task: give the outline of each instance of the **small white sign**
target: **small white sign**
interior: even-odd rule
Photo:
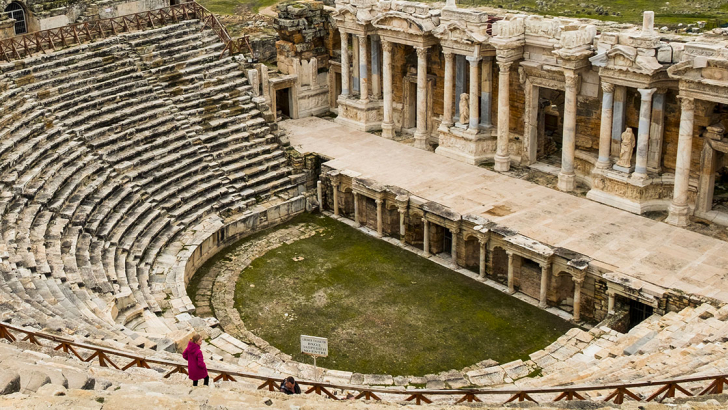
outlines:
[[[308,354],[317,357],[328,357],[328,340],[325,338],[303,335],[301,335],[301,353]]]

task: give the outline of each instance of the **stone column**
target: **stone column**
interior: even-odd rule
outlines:
[[[469,120],[469,128],[476,130],[479,128],[480,119],[479,116],[479,79],[480,57],[471,57],[469,56],[465,58],[470,62],[470,76],[469,99],[469,109],[470,113]]]
[[[635,170],[631,177],[637,179],[647,179],[647,158],[649,146],[649,140],[651,120],[652,101],[652,97],[656,89],[652,88],[650,89],[637,89],[641,95],[641,102],[639,116],[639,120],[637,140],[637,153],[636,157]]]
[[[581,308],[580,304],[581,300],[581,289],[584,281],[584,277],[573,277],[574,285],[573,308],[573,321],[576,322],[580,321],[580,312]]]
[[[600,126],[599,156],[596,165],[597,168],[602,169],[608,169],[611,165],[610,157],[612,130],[612,120],[614,93],[614,84],[609,83],[602,81],[601,85],[603,93]]]
[[[333,192],[334,212],[334,216],[338,216],[339,214],[339,201],[338,190],[339,184],[340,183],[336,182],[333,185]]]
[[[350,65],[348,47],[348,33],[341,32],[341,74],[342,90],[341,95],[344,97],[348,97],[350,92],[349,88],[350,82]]]
[[[427,258],[430,256],[429,247],[429,225],[427,220],[423,216],[422,220],[424,225],[423,240],[423,256]]]
[[[366,35],[358,36],[359,50],[359,80],[360,102],[367,102],[369,90],[368,85],[368,78],[367,73],[368,69],[367,64],[367,52],[368,44]]]
[[[453,126],[452,109],[453,105],[454,59],[454,54],[449,51],[444,51],[445,62],[444,95],[443,118],[442,125],[449,127]]]
[[[317,199],[319,203],[319,210],[322,211],[324,210],[323,196],[322,187],[322,181],[318,180],[317,183]]]
[[[509,79],[510,69],[512,62],[498,62],[499,68],[498,112],[497,144],[494,171],[504,172],[509,170],[510,166],[509,147],[509,140],[510,108],[509,91]]]
[[[541,270],[540,295],[539,293],[539,307],[543,309],[547,308],[547,300],[549,284],[549,275],[551,267],[551,262],[545,262],[547,263],[540,264]]]
[[[424,149],[428,149],[427,136],[427,98],[426,94],[427,88],[427,52],[428,48],[424,47],[415,47],[418,59],[417,74],[417,97],[416,108],[417,112],[416,125],[416,131],[414,135],[415,142],[414,144],[415,148]]]
[[[459,120],[459,104],[458,104],[460,96],[464,91],[465,81],[465,56],[461,55],[456,55],[455,60],[455,118],[457,123]]]
[[[383,227],[382,216],[383,208],[382,210],[383,200],[378,198],[376,199],[375,199],[377,210],[377,236],[382,237],[383,235]]]
[[[647,170],[651,172],[657,173],[661,172],[661,163],[664,128],[664,112],[665,94],[667,90],[663,88],[658,88],[655,95],[653,96],[649,143],[647,166]]]
[[[458,268],[457,257],[457,236],[459,232],[459,228],[454,228],[450,230],[452,239],[451,242],[451,256],[452,262],[451,260],[452,267],[456,269]]]
[[[536,162],[538,154],[539,116],[539,88],[531,83],[527,78],[524,85],[525,102],[524,113],[524,133],[522,141],[522,156],[521,165],[530,165]]]
[[[372,92],[374,99],[381,99],[380,62],[380,43],[378,35],[371,35],[371,70]]]
[[[480,248],[479,263],[479,279],[484,279],[486,272],[486,250],[487,240],[480,238],[479,241]]]
[[[508,294],[515,294],[514,274],[514,270],[513,261],[514,255],[512,251],[506,251],[508,258],[508,271],[507,276]]]
[[[572,71],[565,71],[565,89],[564,112],[562,146],[562,159],[561,170],[558,177],[558,189],[567,192],[575,190],[575,175],[574,171],[576,126],[577,90],[577,86],[578,76]]]
[[[353,84],[352,86],[353,94],[359,93],[359,39],[357,35],[352,35],[352,80]]]
[[[614,94],[613,98],[614,102],[613,106],[612,129],[612,134],[611,157],[619,157],[620,152],[621,136],[625,129],[626,90],[626,86],[615,86]]]
[[[383,97],[384,101],[383,110],[382,134],[383,138],[394,139],[393,109],[392,73],[392,43],[388,41],[382,41],[383,59],[382,72],[383,70]]]
[[[400,241],[403,245],[405,242],[406,231],[405,228],[406,228],[405,221],[406,208],[399,207],[401,208],[398,209],[400,218],[399,219],[399,225]]]
[[[686,226],[688,221],[688,191],[692,150],[692,146],[694,119],[694,99],[681,96],[681,118],[680,122],[675,177],[673,200],[669,208],[669,215],[666,222],[677,226]]]
[[[360,227],[359,206],[358,193],[354,192],[353,194],[354,208],[354,216],[355,224]]]
[[[480,123],[483,128],[488,128],[492,127],[492,116],[491,112],[492,106],[492,71],[493,57],[487,57],[483,59],[481,74],[481,83],[482,85],[481,90],[480,113]]]
[[[614,314],[615,312],[614,307],[615,309],[615,293],[613,292],[608,291],[607,293],[608,299],[608,314]]]

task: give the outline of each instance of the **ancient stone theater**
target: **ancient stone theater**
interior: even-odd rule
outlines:
[[[290,1],[275,4],[276,61],[258,61],[263,54],[245,34],[235,38],[214,14],[195,1],[3,1],[0,17],[0,407],[187,408],[385,408],[397,403],[447,408],[529,401],[554,409],[571,400],[592,401],[589,408],[657,402],[654,408],[725,408],[728,377],[728,30],[655,26],[655,14],[645,9],[641,25],[531,14],[462,4],[364,0]],[[295,219],[312,213],[447,270],[449,277],[488,288],[539,313],[553,315],[572,328],[513,361],[473,360],[469,366],[426,374],[367,373],[308,362],[262,338],[238,310],[242,273],[257,260],[322,232]],[[181,354],[195,333],[202,335],[201,348],[215,388],[191,387]],[[305,394],[286,396],[277,390],[288,375],[297,378]]]

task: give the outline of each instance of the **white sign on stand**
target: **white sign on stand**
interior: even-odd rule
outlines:
[[[315,379],[318,375],[316,364],[316,357],[328,357],[328,341],[326,338],[303,335],[301,335],[301,352],[308,355],[312,356],[314,360],[314,368]]]

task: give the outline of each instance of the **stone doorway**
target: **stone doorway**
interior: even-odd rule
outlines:
[[[290,87],[283,88],[275,90],[276,96],[276,107],[277,119],[282,120],[291,118],[291,109],[292,103],[291,98]]]
[[[726,128],[719,123],[708,127],[704,133],[704,144],[700,162],[700,173],[695,211],[696,216],[712,220],[722,225],[728,225],[728,138],[724,138]]]
[[[565,94],[564,91],[539,87],[539,100],[537,144],[537,159],[540,160],[556,154],[555,156],[560,158],[562,142],[564,103]]]
[[[452,233],[449,228],[445,228],[444,231],[443,239],[442,252],[446,254],[451,254],[452,248]]]
[[[415,67],[411,67],[403,82],[403,100],[402,111],[401,134],[411,136],[415,134],[417,123],[417,75]],[[435,76],[427,75],[426,95],[425,99],[426,105],[425,111],[426,127],[426,131],[427,135],[431,135],[433,130],[432,121],[429,120],[432,118],[432,99],[435,80]]]
[[[628,327],[631,329],[649,317],[654,313],[654,308],[650,306],[635,300],[629,299],[628,305],[629,307],[629,323]]]

